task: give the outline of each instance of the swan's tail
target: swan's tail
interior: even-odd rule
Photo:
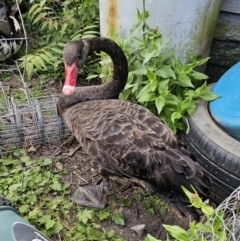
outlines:
[[[192,207],[190,202],[187,196],[182,189],[182,186],[186,188],[190,191],[192,191],[192,186],[193,186],[201,198],[205,199],[209,197],[211,185],[211,180],[208,172],[203,169],[198,163],[193,161],[186,153],[183,154],[181,150],[169,148],[164,155],[161,152],[161,160],[158,165],[155,165],[154,170],[154,175],[147,180],[152,186],[156,195],[160,197],[163,201],[167,203],[175,209],[179,211],[181,215],[187,216],[191,215],[194,219],[198,220],[200,212],[196,208]],[[164,165],[164,169],[159,168],[160,164]]]

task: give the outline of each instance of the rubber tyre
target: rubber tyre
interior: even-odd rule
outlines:
[[[185,145],[187,149],[194,157],[199,164],[210,173],[212,179],[213,185],[210,198],[218,204],[230,195],[236,188],[240,186],[240,142],[230,136],[217,126],[210,116],[208,109],[208,102],[204,101],[200,101],[193,116],[188,118],[190,128],[190,132],[181,136],[181,140]]]

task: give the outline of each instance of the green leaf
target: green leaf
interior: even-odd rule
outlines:
[[[150,53],[148,49],[144,49],[146,50],[140,54],[144,57],[143,65],[144,65],[148,62],[154,57],[156,57],[158,53],[155,51],[151,51]]]
[[[92,211],[90,210],[85,209],[85,210],[79,212],[78,217],[79,221],[80,221],[84,224],[85,224],[90,220],[92,219]]]
[[[25,157],[21,157],[21,161],[27,166],[28,166],[32,165],[32,161],[31,161],[29,156],[23,156]]]
[[[180,75],[178,78],[179,81],[177,82],[180,86],[185,87],[189,87],[194,88],[193,84],[192,83],[190,78],[186,75]]]
[[[157,87],[157,83],[156,74],[153,72],[149,70],[147,70],[147,76],[150,83],[151,91],[153,92],[155,91]]]
[[[162,94],[163,92],[167,93],[169,86],[169,81],[171,80],[167,79],[164,79],[166,80],[161,80],[158,85],[158,92]]]
[[[28,205],[24,205],[20,207],[19,208],[19,212],[22,214],[24,214],[28,212],[29,210],[27,206]]]
[[[37,14],[43,10],[38,6],[40,5],[37,4],[32,7],[34,8],[31,8],[29,14],[30,20],[32,20],[35,16]]]
[[[160,69],[156,71],[156,75],[161,77],[164,78],[168,78],[173,77],[171,78],[176,79],[175,73],[174,72],[170,66],[168,65],[162,65]]]
[[[210,58],[211,57],[208,57],[201,59],[196,62],[196,66],[199,66],[205,64]]]
[[[31,62],[34,64],[32,65],[34,65],[39,69],[43,68],[46,69],[45,63],[44,62],[42,58],[38,55],[34,56],[34,57]]]
[[[47,220],[46,225],[45,223],[45,227],[47,230],[53,227],[55,223],[55,221],[53,220]]]
[[[155,100],[155,105],[157,109],[158,113],[159,114],[160,114],[165,104],[165,98],[164,97],[160,95],[161,96],[158,96]]]
[[[130,199],[123,199],[123,205],[126,207],[130,207],[132,204]]]
[[[37,23],[37,22],[46,16],[48,14],[45,12],[43,12],[41,13],[37,16],[33,22],[33,24]]]
[[[147,234],[147,240],[144,241],[162,241],[155,238],[149,234]]]
[[[42,60],[46,61],[47,63],[51,61],[51,58],[50,60],[49,56],[44,53],[40,53],[39,56]],[[46,68],[45,63],[41,63],[45,66],[43,67]]]
[[[173,226],[169,225],[163,224],[163,227],[170,233],[172,237],[177,239],[179,241],[187,241],[189,240],[189,236],[187,232],[185,230],[178,226],[172,225]]]
[[[147,211],[148,214],[152,216],[156,215],[155,214],[155,212],[153,208],[148,208]]]
[[[193,186],[191,186],[194,191],[194,193],[192,193],[186,189],[186,188],[182,186],[182,188],[185,193],[188,197],[192,205],[197,208],[201,208],[203,204],[203,203],[201,199],[197,193]]]
[[[51,50],[62,55],[63,51],[63,49],[55,48],[57,47],[52,47]]]
[[[58,233],[63,229],[63,225],[58,221],[55,221],[53,233],[57,234]]]
[[[142,197],[141,194],[134,194],[134,196],[133,196],[136,201],[141,201]]]
[[[204,80],[210,78],[208,76],[202,73],[194,71],[191,75],[194,79],[200,80]]]
[[[197,96],[207,101],[215,100],[216,99],[220,97],[220,95],[213,93],[208,89],[206,82],[203,85],[196,89],[196,93],[199,95]]]
[[[178,120],[182,118],[182,114],[178,112],[174,112],[171,116],[171,120],[174,124],[176,121],[177,120]]]
[[[112,219],[116,224],[121,225],[125,225],[125,215],[124,217],[123,213],[117,213],[113,215],[112,214]]]
[[[202,212],[208,216],[209,217],[213,216],[215,212],[213,208],[212,207],[208,205],[203,203],[201,208]]]
[[[53,190],[57,191],[61,191],[62,190],[61,185],[61,184],[57,179],[53,179],[53,184],[51,186]]]
[[[41,0],[40,3],[40,7],[43,7],[46,2],[46,0]]]
[[[101,210],[97,212],[97,217],[98,217],[100,221],[107,219],[111,214],[109,211]]]
[[[147,102],[154,101],[156,97],[155,93],[149,92],[143,92],[145,93],[141,93],[141,95],[138,95],[138,100],[140,103],[143,102]]]
[[[141,66],[139,69],[139,67],[135,70],[130,72],[137,75],[146,75],[147,74],[147,70],[146,66]]]

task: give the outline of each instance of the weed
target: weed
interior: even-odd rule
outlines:
[[[18,206],[20,215],[42,232],[54,240],[58,240],[58,235],[60,235],[62,240],[75,241],[77,240],[122,241],[123,239],[115,235],[113,230],[103,232],[98,222],[110,218],[110,212],[108,209],[99,211],[84,208],[74,205],[69,199],[70,190],[69,183],[62,182],[62,175],[67,173],[67,169],[58,170],[54,165],[61,160],[41,157],[37,159],[32,159],[27,153],[25,149],[14,150],[10,153],[0,160],[0,195],[5,197]],[[120,224],[122,222],[121,218],[116,218]]]

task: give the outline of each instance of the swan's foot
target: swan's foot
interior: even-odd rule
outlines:
[[[71,200],[75,203],[82,206],[92,207],[100,209],[102,209],[106,206],[107,200],[107,191],[108,183],[106,179],[103,179],[100,185],[93,185],[79,186],[75,193],[72,195]]]

